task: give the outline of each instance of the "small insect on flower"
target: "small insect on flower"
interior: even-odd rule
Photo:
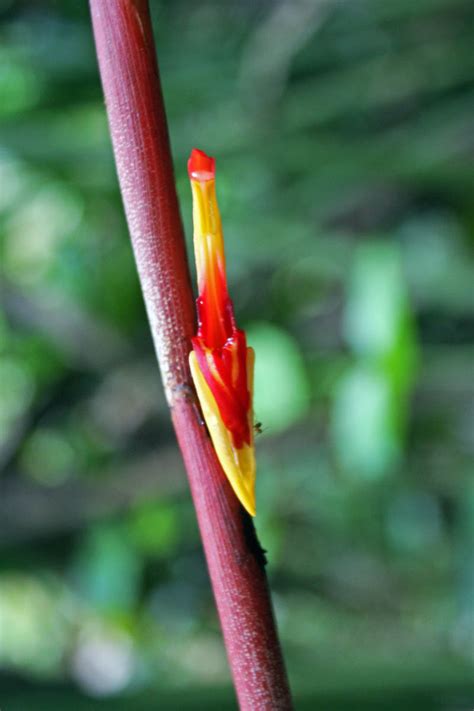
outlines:
[[[242,504],[251,515],[255,516],[255,466],[252,399],[253,389],[254,351],[247,346],[245,332],[237,328],[232,303],[228,296],[222,228],[215,190],[215,160],[201,151],[194,148],[187,164],[193,198],[194,243],[199,295],[197,300],[198,328],[197,335],[192,340],[193,349],[189,357],[191,372],[205,421],[220,463],[235,493]]]

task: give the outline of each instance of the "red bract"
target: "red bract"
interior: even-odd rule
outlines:
[[[247,350],[246,338],[243,331],[233,327],[232,334],[221,348],[207,348],[205,339],[200,337],[198,330],[198,336],[192,339],[194,351],[197,357],[200,368],[215,399],[225,426],[232,434],[234,446],[239,449],[245,444],[251,445],[250,429],[248,418],[248,413],[250,405],[250,394],[247,387],[247,368],[246,364]]]
[[[197,366],[191,358],[190,363],[197,390],[209,430],[222,465],[238,495],[249,510],[254,511],[254,505],[248,501],[252,498],[255,469],[253,449],[252,404],[253,351],[248,348],[244,331],[237,328],[232,303],[228,294],[225,265],[224,246],[220,218],[215,192],[215,161],[202,152],[194,149],[188,163],[188,169],[193,195],[194,240],[199,292],[197,301],[198,331],[192,342]],[[240,479],[245,483],[246,493],[243,497],[239,492],[242,486]],[[198,382],[202,375],[210,394]]]

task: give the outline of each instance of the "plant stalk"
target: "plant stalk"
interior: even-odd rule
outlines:
[[[174,178],[168,134],[147,0],[90,0],[95,42],[120,186],[148,317],[172,419],[187,472],[229,661],[240,706],[244,711],[267,710],[287,710],[292,708],[286,673],[277,634],[266,576],[264,556],[256,537],[252,521],[237,500],[219,464],[206,429],[202,424],[188,366],[188,356],[195,327],[195,310]]]

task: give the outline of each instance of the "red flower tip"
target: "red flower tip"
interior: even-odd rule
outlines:
[[[209,156],[199,149],[194,148],[191,153],[188,163],[188,170],[189,178],[201,181],[203,182],[215,179],[215,159]]]

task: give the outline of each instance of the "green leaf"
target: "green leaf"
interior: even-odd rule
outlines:
[[[305,415],[309,406],[309,388],[307,375],[302,356],[296,341],[288,332],[269,323],[262,322],[253,324],[247,329],[248,344],[254,348],[256,354],[255,369],[254,404],[255,418],[262,421],[264,427],[272,433],[286,429]]]

